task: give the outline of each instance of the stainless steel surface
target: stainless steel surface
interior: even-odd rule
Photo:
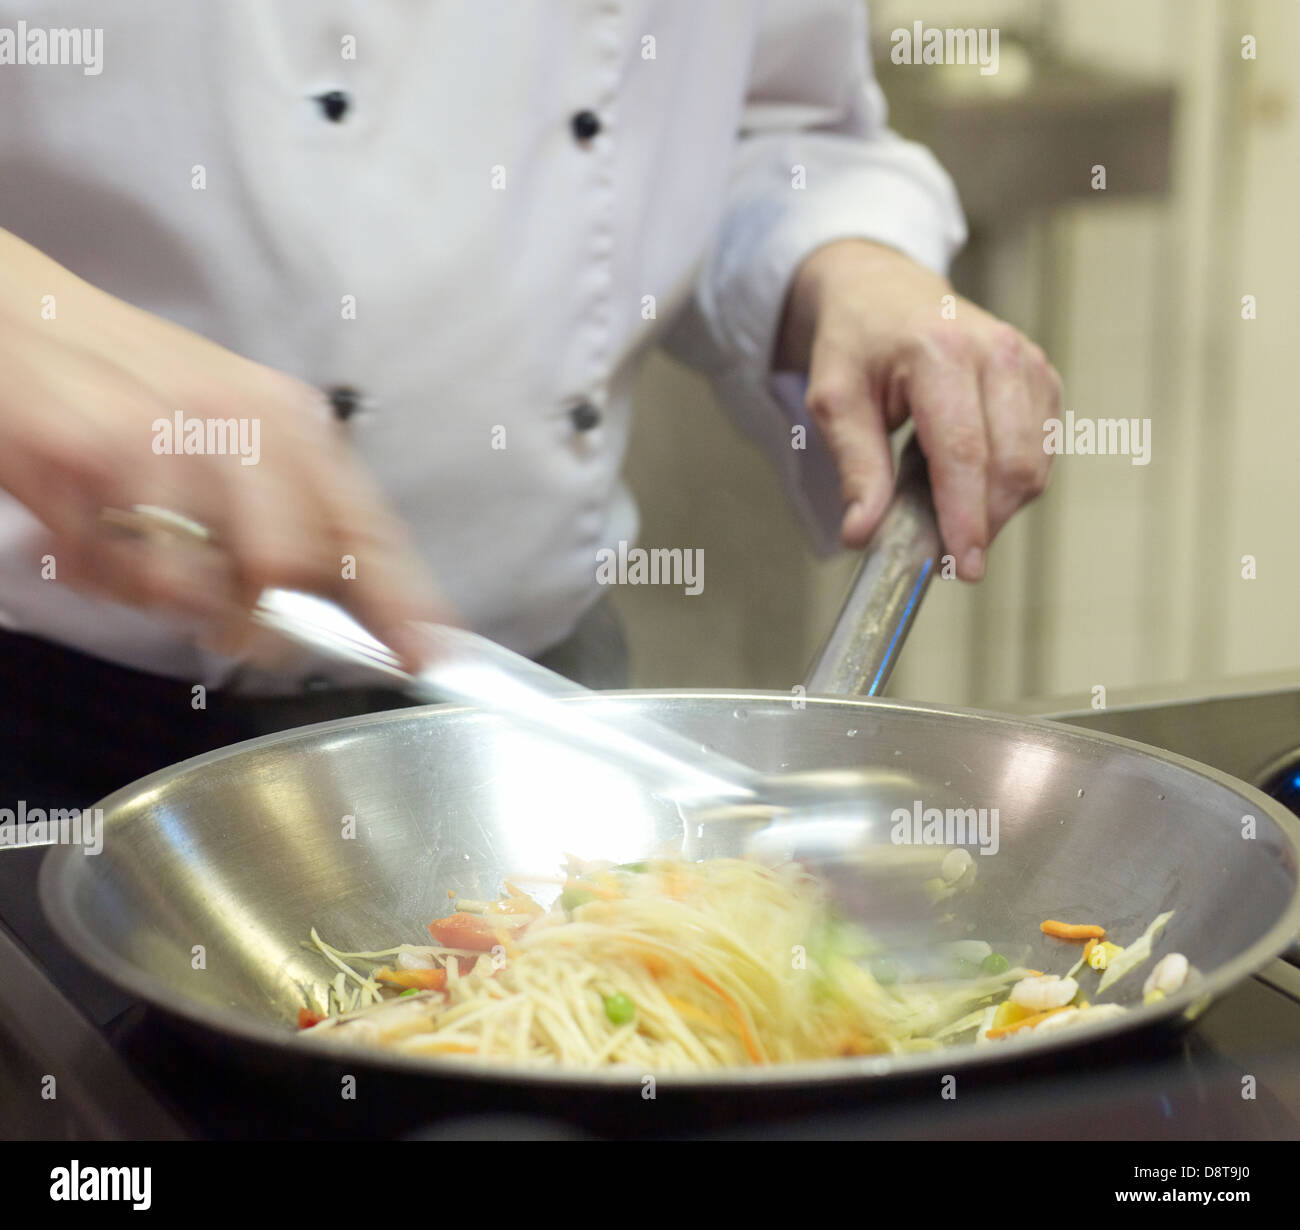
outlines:
[[[482,898],[509,875],[553,873],[567,851],[626,862],[683,839],[680,815],[624,773],[550,744],[480,711],[440,707],[351,719],[261,739],[175,766],[105,799],[105,843],[98,857],[60,847],[45,857],[41,899],[60,936],[95,969],[120,985],[202,1028],[269,1047],[288,1058],[312,1047],[292,1029],[296,1010],[334,971],[302,943],[313,924],[331,943],[367,949],[421,938],[430,919],[446,912],[447,890]],[[785,693],[612,693],[576,703],[650,718],[766,772],[884,765],[927,806],[998,808],[998,852],[975,856],[976,885],[957,907],[971,934],[1001,947],[1026,946],[1039,968],[1062,970],[1069,957],[1037,930],[1045,917],[1103,920],[1120,941],[1133,939],[1155,914],[1175,909],[1160,949],[1184,951],[1204,976],[1198,985],[1087,1035],[1091,1054],[1104,1054],[1106,1037],[1134,1027],[1185,1023],[1215,996],[1277,955],[1300,929],[1300,823],[1284,808],[1215,770],[1101,734],[969,711],[861,700],[812,699],[796,711]],[[711,1088],[851,1080],[957,1069],[1002,1061],[1009,1049],[997,1046],[662,1079],[661,1083]],[[358,1049],[348,1062],[429,1075],[473,1073],[489,1080],[639,1087],[639,1074],[517,1072],[464,1061],[420,1061]],[[1078,1044],[1066,1031],[1014,1044],[1025,1057]],[[701,853],[727,853],[727,830],[705,831]],[[1125,1002],[1140,994],[1142,976],[1134,973],[1116,988]],[[1254,839],[1242,839],[1245,814],[1257,818]],[[346,837],[346,816],[355,817],[355,837]]]
[[[1070,710],[1052,714],[1055,719],[1085,728],[1105,731],[1173,751],[1226,772],[1257,787],[1268,789],[1270,780],[1281,771],[1300,772],[1300,678],[1285,672],[1270,677],[1220,683],[1212,694],[1189,695],[1187,686],[1136,691],[1128,702],[1113,703],[1102,709]],[[1300,966],[1300,935],[1283,953],[1286,960]],[[1026,700],[1020,704],[1028,713],[1049,706]]]
[[[266,589],[260,596],[250,615],[252,622],[296,646],[368,672],[378,685],[416,690],[419,686],[402,667],[397,655],[333,602],[313,594],[281,589]],[[443,699],[435,696],[419,696],[429,702]]]
[[[865,553],[836,624],[808,674],[808,692],[845,696],[876,696],[882,692],[936,568],[942,548],[925,463],[914,437],[901,454],[894,499]]]
[[[429,662],[418,675],[404,672],[396,655],[332,602],[303,592],[267,590],[252,613],[255,623],[306,649],[373,672],[377,682],[398,686],[410,697],[430,703],[456,703],[481,709],[556,744],[594,757],[642,780],[650,789],[705,809],[741,806],[769,809],[817,802],[836,793],[850,799],[861,789],[861,780],[843,775],[765,775],[642,716],[561,702],[578,698],[597,699],[597,694],[499,644],[465,629],[442,625],[424,625]]]
[[[973,230],[1002,228],[1044,208],[1092,197],[1089,176],[1077,174],[1072,159],[1078,149],[1104,151],[1109,193],[1140,197],[1168,193],[1172,182],[1173,136],[1177,97],[1176,83],[1059,58],[1046,48],[1030,47],[1032,71],[1021,87],[1009,92],[949,88],[973,80],[963,68],[917,74],[912,66],[891,64],[887,56],[876,61],[877,76],[890,104],[891,124],[901,133],[931,149],[959,186],[964,210]],[[1010,53],[1012,36],[1004,29],[1005,49]]]
[[[888,844],[890,811],[911,801],[889,772],[857,770],[763,773],[652,720],[643,712],[567,702],[599,696],[488,639],[458,627],[426,625],[427,665],[417,676],[405,673],[394,654],[333,603],[306,593],[268,589],[254,610],[255,621],[296,645],[366,669],[415,698],[468,704],[560,750],[582,754],[633,779],[678,807],[684,834],[683,855],[695,858],[702,826],[725,825],[744,840],[745,854],[776,864],[794,858],[825,867],[854,859],[856,889],[840,901],[843,909],[891,937],[923,925],[931,913],[923,881],[936,876],[943,851],[918,851],[907,860],[862,859],[871,848]],[[871,566],[877,559],[902,560],[904,543],[920,542],[924,535],[910,527],[925,520],[911,505],[930,504],[922,464],[899,485],[883,553],[867,552],[868,573],[854,590],[873,617],[860,623],[857,604],[851,601],[840,623],[853,622],[842,648],[855,665],[860,651],[870,651],[870,636],[888,637],[892,647],[900,644],[908,620],[886,591],[902,574],[901,565]]]
[[[424,625],[427,665],[415,676],[403,670],[396,655],[335,604],[303,592],[270,589],[262,594],[253,612],[254,622],[301,647],[373,673],[377,682],[397,686],[410,697],[430,703],[452,702],[478,707],[558,744],[612,761],[656,787],[679,798],[702,795],[715,801],[757,802],[759,783],[753,769],[712,753],[655,723],[642,720],[633,724],[601,721],[598,710],[559,703],[564,699],[592,694],[579,685],[488,639],[464,629],[440,625]]]
[[[1261,785],[1273,767],[1300,747],[1300,685],[1283,690],[1202,697],[1162,703],[1146,703],[1054,713],[1053,718],[1083,728],[1102,730],[1168,749],[1216,767],[1255,785]]]

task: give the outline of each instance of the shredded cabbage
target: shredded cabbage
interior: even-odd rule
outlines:
[[[1168,911],[1157,916],[1139,938],[1116,955],[1109,961],[1098,988],[1098,994],[1102,994],[1118,980],[1144,962],[1150,957],[1154,940],[1173,915],[1175,911]]]

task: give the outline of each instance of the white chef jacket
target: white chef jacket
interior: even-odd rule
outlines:
[[[870,65],[864,6],[852,0],[71,0],[0,0],[0,29],[99,28],[100,65],[4,63],[0,52],[0,223],[100,288],[323,389],[356,391],[357,408],[345,425],[352,444],[412,529],[443,593],[473,627],[528,655],[560,642],[597,597],[597,551],[636,537],[636,509],[620,479],[636,363],[660,340],[713,378],[723,401],[772,456],[784,488],[820,546],[833,545],[841,512],[835,469],[816,441],[793,450],[790,427],[804,418],[797,393],[771,381],[770,359],[784,295],[798,262],[818,245],[851,235],[882,241],[941,271],[966,235],[951,181],[925,150],[892,134]],[[6,624],[126,665],[217,686],[284,691],[303,678],[260,679],[161,620],[42,579],[34,548],[39,527],[24,507],[0,495],[0,606]]]

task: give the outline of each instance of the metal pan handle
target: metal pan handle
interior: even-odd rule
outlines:
[[[836,622],[806,678],[808,692],[848,696],[877,696],[883,691],[940,559],[942,547],[925,460],[914,435],[902,452],[894,497],[865,552]]]

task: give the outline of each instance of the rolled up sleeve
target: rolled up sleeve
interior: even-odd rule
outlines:
[[[887,105],[870,67],[866,7],[858,0],[775,0],[764,6],[723,219],[703,263],[692,301],[666,338],[669,351],[709,375],[724,406],[774,463],[785,491],[819,552],[835,550],[842,511],[837,472],[804,408],[802,374],[772,372],[772,357],[787,289],[799,265],[814,249],[843,238],[869,239],[894,247],[930,269],[943,273],[967,236],[961,208],[951,179],[926,149],[887,128]],[[806,447],[798,448],[796,426],[804,426]]]

